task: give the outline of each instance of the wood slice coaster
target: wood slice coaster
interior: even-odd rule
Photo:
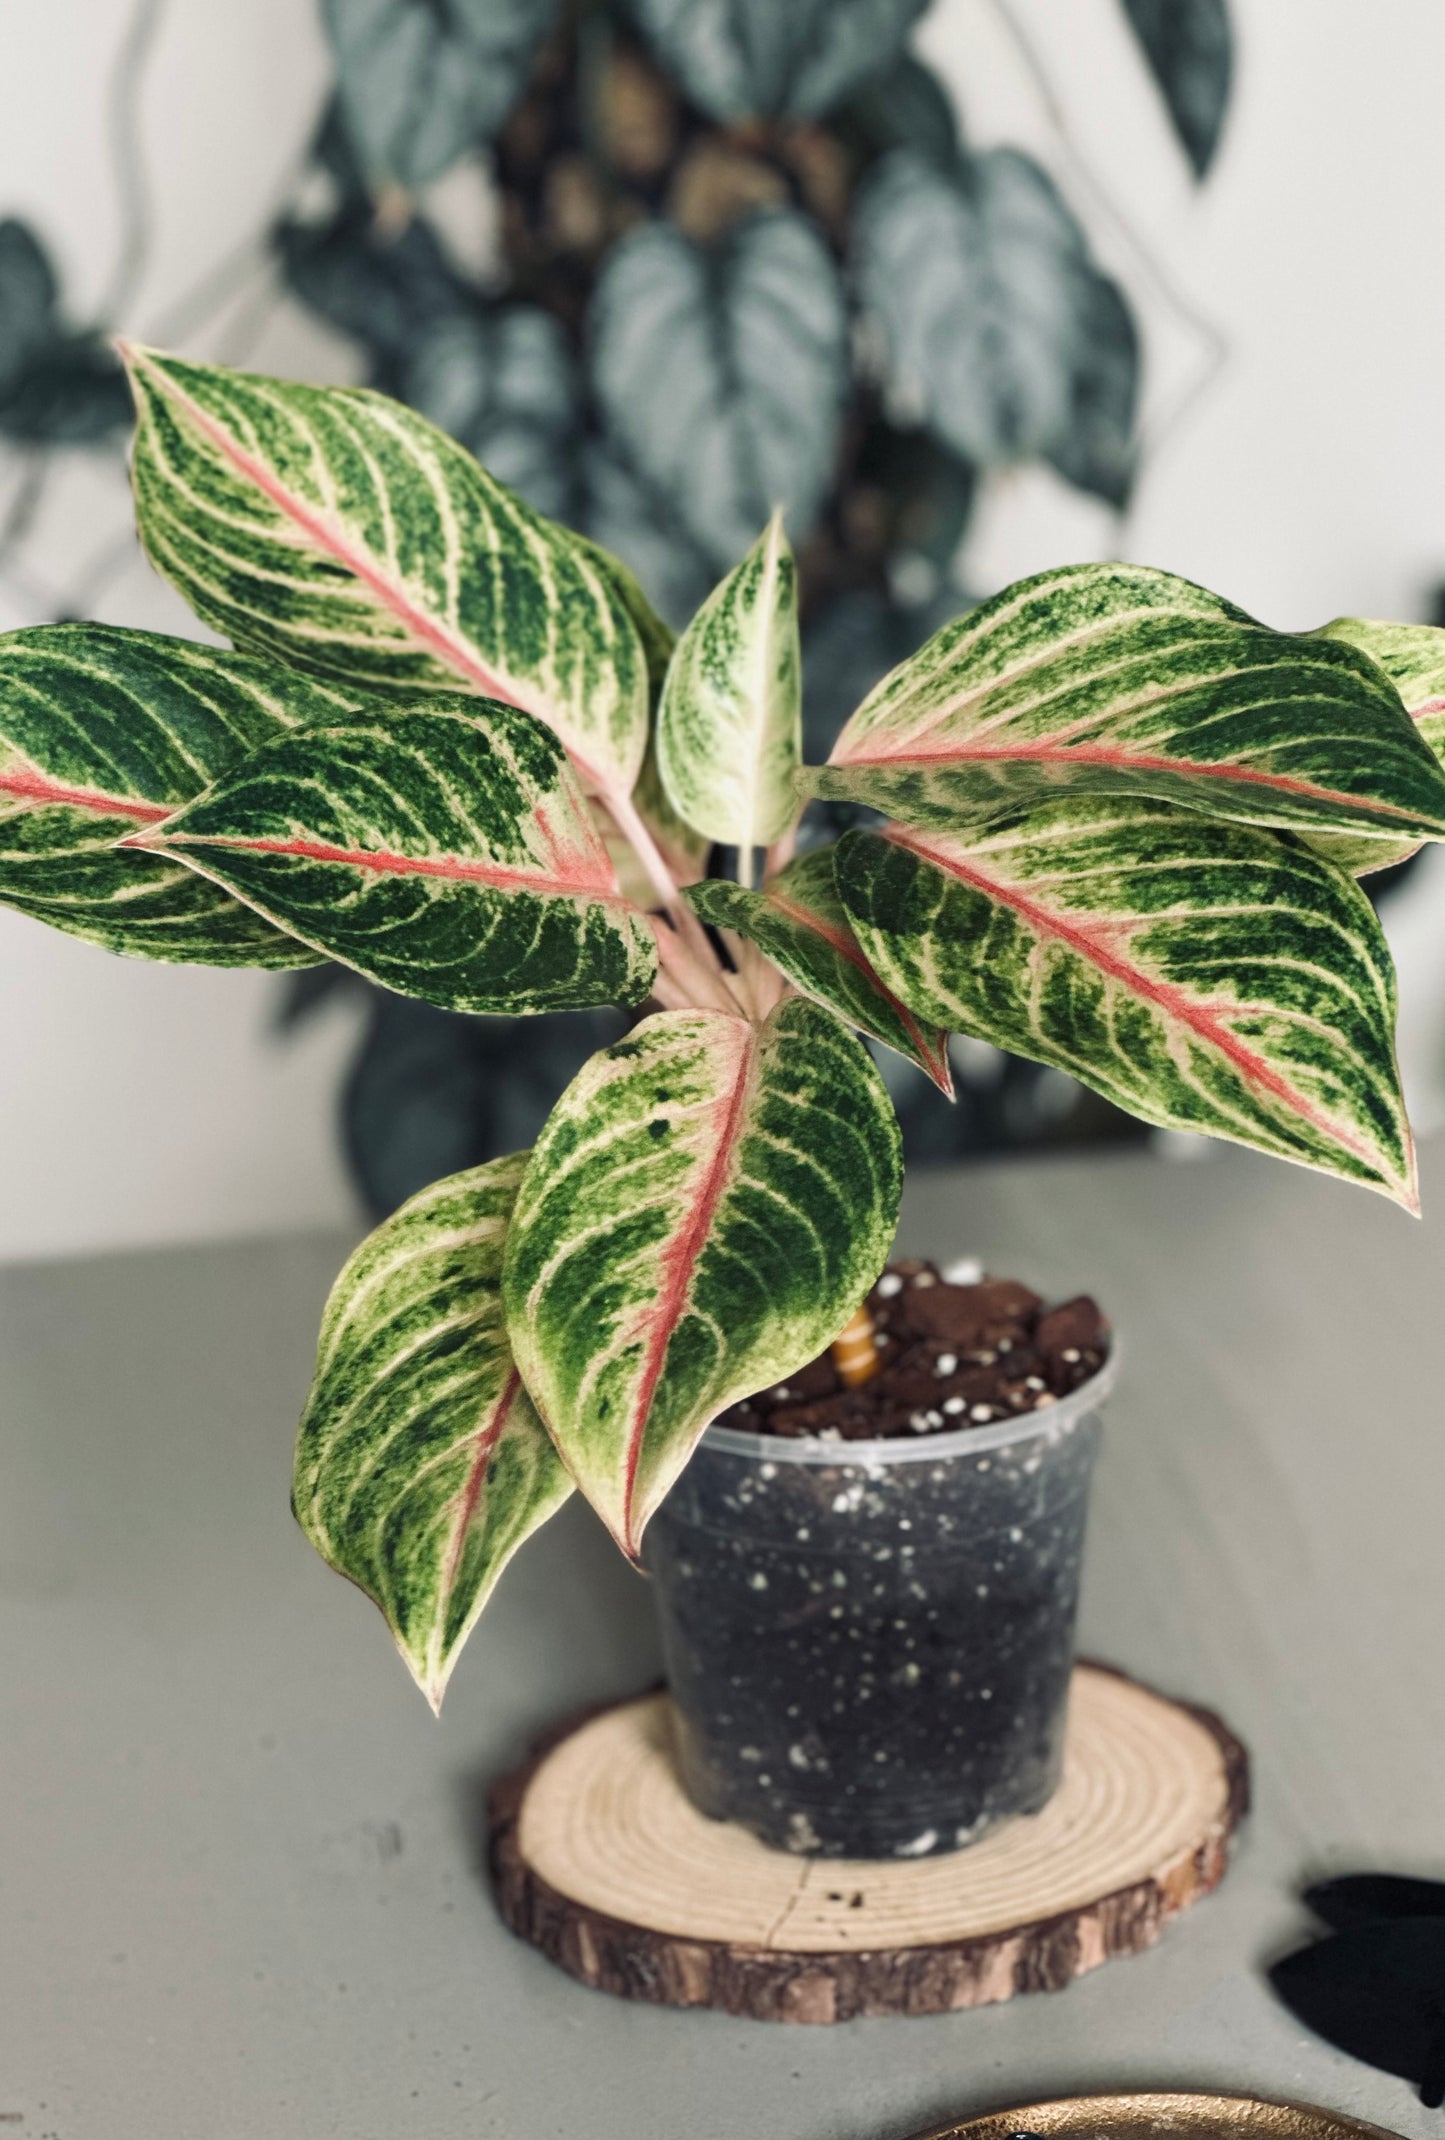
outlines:
[[[832,2022],[864,2015],[935,2013],[1005,2000],[1023,1991],[1058,1989],[1101,1962],[1151,1946],[1169,1920],[1217,1885],[1247,1799],[1247,1761],[1243,1747],[1212,1713],[1169,1700],[1107,1667],[1081,1663],[1073,1676],[1063,1779],[1050,1805],[955,1854],[905,1862],[808,1859],[769,1849],[741,1827],[703,1817],[685,1796],[670,1757],[670,1702],[657,1692],[572,1719],[494,1790],[490,1812],[493,1872],[502,1916],[511,1928],[584,1983],[634,1999],[778,2020]]]

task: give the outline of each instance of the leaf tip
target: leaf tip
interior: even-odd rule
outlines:
[[[454,1657],[440,1658],[431,1652],[418,1656],[398,1642],[398,1649],[414,1682],[426,1701],[434,1716],[439,1718],[450,1678]]]

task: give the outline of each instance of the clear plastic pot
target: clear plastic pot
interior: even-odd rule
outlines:
[[[761,1436],[712,1427],[645,1535],[677,1725],[677,1757],[687,1792],[707,1815],[739,1821],[772,1846],[823,1857],[919,1857],[964,1847],[1007,1818],[1041,1809],[1058,1783],[1090,1480],[1115,1359],[1072,1395],[1018,1419],[926,1437],[846,1443]]]

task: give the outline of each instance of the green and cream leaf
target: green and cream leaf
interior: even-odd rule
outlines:
[[[66,624],[0,635],[0,902],[122,955],[169,962],[285,968],[315,964],[318,956],[225,891],[166,857],[116,847],[139,828],[161,822],[260,744],[302,723],[336,716],[346,703],[335,692],[270,663],[176,639],[101,625]]]
[[[370,390],[305,386],[181,361],[149,349],[125,351],[139,410],[133,470],[138,524],[148,555],[203,619],[236,643],[354,689],[408,698],[467,690],[525,708],[554,730],[591,786],[625,797],[640,768],[648,734],[648,662],[612,572],[600,569],[592,548],[540,516],[484,471],[469,452],[414,412]]]
[[[755,943],[804,994],[830,1008],[847,1022],[917,1064],[948,1098],[953,1092],[945,1029],[922,1022],[877,978],[860,946],[835,881],[833,848],[827,847],[806,853],[769,881],[760,893],[720,879],[696,885],[688,893],[689,903],[706,923],[733,930]]]
[[[1395,977],[1379,923],[1359,887],[1294,837],[1122,797],[1061,800],[967,837],[895,830],[887,837],[850,831],[837,847],[837,881],[860,942],[880,977],[919,1015],[1067,1072],[1128,1111],[1156,1124],[1224,1137],[1379,1189],[1411,1210],[1418,1208],[1414,1156],[1394,1057]]]
[[[816,794],[870,804],[907,823],[950,830],[1066,792],[1146,795],[1215,816],[1311,831],[1345,832],[1390,843],[1445,836],[1445,773],[1372,660],[1339,640],[1274,633],[1226,602],[1168,573],[1116,563],[1067,567],[1022,581],[950,624],[877,686],[845,727],[828,766],[810,776]]]
[[[887,1093],[865,1049],[829,1012],[793,996],[760,1027],[720,1011],[675,1011],[653,1016],[584,1067],[557,1105],[534,1151],[517,1202],[503,1270],[508,1329],[521,1372],[575,1479],[629,1556],[708,1422],[730,1403],[795,1370],[832,1338],[876,1277],[893,1239],[901,1182],[901,1138]]]
[[[1438,759],[1445,761],[1445,631],[1438,627],[1342,617],[1320,628],[1316,636],[1343,642],[1364,651],[1389,676],[1419,734]],[[1423,842],[1406,838],[1397,843],[1372,843],[1335,834],[1313,836],[1311,843],[1342,867],[1361,874],[1408,859]]]
[[[511,1013],[642,1002],[656,977],[657,947],[653,923],[622,897],[578,783],[556,738],[533,717],[502,703],[458,697],[402,710],[386,703],[267,743],[185,809],[132,839],[210,877],[306,944],[398,992],[459,1011]]]
[[[718,585],[682,634],[668,668],[658,717],[657,758],[664,788],[680,817],[710,840],[749,852],[777,841],[798,815],[797,776],[801,760],[801,672],[796,565],[778,512],[744,561]]]
[[[522,1385],[506,1336],[499,1280],[508,1223],[527,1157],[524,1152],[451,1177],[415,1196],[372,1234],[344,1266],[325,1309],[316,1368],[297,1443],[292,1503],[304,1531],[326,1561],[361,1587],[380,1607],[414,1679],[437,1710],[463,1644],[512,1552],[571,1494],[571,1482]]]

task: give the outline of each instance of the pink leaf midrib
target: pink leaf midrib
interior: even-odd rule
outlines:
[[[583,897],[636,912],[608,879],[583,872],[571,875],[449,856],[427,857],[410,856],[388,849],[356,849],[301,837],[287,839],[230,835],[190,835],[182,829],[173,834],[143,832],[117,844],[152,852],[188,847],[274,855],[346,866],[381,875],[421,875],[446,881],[478,883],[497,890],[534,892],[541,896]]]
[[[12,766],[0,771],[0,792],[40,806],[58,806],[79,808],[99,815],[124,816],[145,824],[157,823],[175,814],[175,803],[154,803],[56,780],[32,766]]]
[[[1073,924],[981,866],[976,860],[965,860],[903,828],[893,826],[884,836],[960,882],[965,882],[1015,913],[1041,935],[1057,939],[1109,978],[1114,979],[1219,1052],[1252,1088],[1260,1089],[1378,1172],[1380,1160],[1368,1145],[1325,1114],[1228,1026],[1211,1007],[1195,1002],[1180,988],[1150,977],[1081,924]],[[1405,1188],[1413,1198],[1413,1152]]]
[[[919,1058],[932,1082],[951,1100],[953,1093],[952,1081],[947,1071],[946,1051],[930,1047],[919,1023],[905,1004],[883,982],[870,965],[855,938],[847,931],[773,889],[769,888],[763,896],[783,917],[816,934],[837,953],[857,969],[897,1016],[915,1045]]]
[[[1404,806],[1355,795],[1292,776],[1241,765],[1234,761],[1202,761],[1154,753],[1130,752],[1117,745],[1035,743],[996,745],[950,743],[896,752],[853,756],[834,762],[838,770],[882,770],[970,763],[1017,763],[1102,765],[1124,771],[1155,772],[1214,779],[1243,786],[1257,786],[1305,800],[1335,803],[1417,824],[1419,815]]]
[[[686,1308],[696,1264],[732,1170],[757,1064],[758,1035],[740,1020],[727,1020],[741,1031],[742,1040],[733,1084],[717,1143],[688,1219],[663,1255],[658,1294],[642,1328],[645,1363],[633,1396],[624,1461],[623,1514],[623,1549],[635,1561],[641,1544],[633,1526],[637,1476],[652,1401],[663,1370],[669,1342]]]

